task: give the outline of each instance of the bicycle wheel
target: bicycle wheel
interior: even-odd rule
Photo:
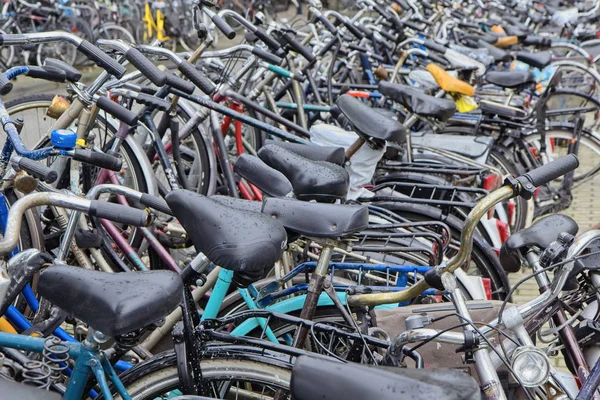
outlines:
[[[120,26],[113,23],[106,24],[102,24],[95,32],[95,36],[97,39],[114,40],[122,40],[128,43],[135,43],[136,41],[134,35],[124,28]]]
[[[569,142],[573,139],[573,126],[568,124],[561,125],[551,124],[545,134],[546,140],[546,149],[544,153],[540,152],[541,138],[539,134],[533,133],[523,138],[524,142],[531,148],[535,149],[537,154],[540,154],[540,160],[543,165],[567,154]],[[575,171],[574,178],[575,186],[579,185],[596,174],[600,169],[600,137],[594,132],[584,128],[579,143],[579,150],[578,154],[581,164]],[[563,179],[556,179],[559,182]]]
[[[556,89],[550,96],[546,104],[549,115],[545,118],[549,123],[560,124],[573,123],[576,115],[576,110],[589,109],[584,113],[580,111],[580,116],[585,118],[584,126],[589,129],[597,129],[600,125],[600,100],[589,94],[575,90],[561,89]],[[570,114],[552,116],[552,110],[559,111],[564,109],[573,110]]]
[[[291,377],[291,369],[270,364],[266,358],[256,354],[253,361],[243,359],[244,355],[240,353],[240,358],[220,358],[216,356],[210,359],[206,357],[200,361],[203,380],[208,391],[204,396],[221,399],[249,398],[260,399],[272,398],[278,392],[283,395],[280,399],[289,399],[289,384]],[[153,399],[166,399],[181,395],[181,386],[177,372],[175,352],[162,353],[143,363],[137,365],[123,374],[120,378],[132,399],[138,400]],[[119,395],[114,399],[122,399]]]

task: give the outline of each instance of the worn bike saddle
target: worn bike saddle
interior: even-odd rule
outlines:
[[[350,363],[341,363],[320,358],[316,359],[309,356],[300,356],[296,361],[292,371],[291,390],[295,400],[313,400],[317,399],[328,400],[396,400],[400,399],[423,400],[454,400],[463,399],[474,400],[480,398],[480,389],[474,379],[460,371],[449,369],[421,369],[387,368],[368,366]]]

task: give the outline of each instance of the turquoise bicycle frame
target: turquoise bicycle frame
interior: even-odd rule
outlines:
[[[83,343],[75,342],[67,342],[63,341],[60,345],[68,349],[68,353],[69,357],[75,360],[75,365],[68,383],[63,399],[66,400],[80,400],[84,394],[88,380],[93,374],[105,399],[112,400],[113,397],[110,391],[108,380],[112,383],[117,393],[125,400],[131,400],[131,399],[120,379],[103,352],[93,338],[93,334],[90,333],[91,340],[86,339]],[[45,338],[41,338],[7,333],[0,333],[0,347],[4,347],[9,348],[40,353],[44,351]]]

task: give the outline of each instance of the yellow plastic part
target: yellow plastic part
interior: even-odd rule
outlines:
[[[84,147],[86,145],[86,141],[84,139],[80,138],[76,140],[76,145]]]
[[[495,33],[506,35],[506,33],[502,26],[498,25],[495,25],[491,27],[491,31]]]
[[[501,48],[510,46],[515,44],[518,43],[518,37],[516,36],[506,36],[502,37],[499,37],[497,41],[494,44],[494,46],[499,47]]]
[[[474,98],[469,96],[462,95],[458,95],[455,101],[455,103],[457,111],[463,113],[467,113],[472,111],[478,108],[478,105]]]
[[[432,75],[436,81],[440,88],[448,93],[455,93],[464,95],[469,96],[474,96],[476,90],[469,84],[459,79],[454,77],[446,72],[443,68],[435,64],[431,63],[426,66],[426,68]]]
[[[9,322],[3,317],[1,317],[0,320],[0,332],[10,333],[17,334],[17,332]]]

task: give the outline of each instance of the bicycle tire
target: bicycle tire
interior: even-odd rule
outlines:
[[[213,357],[206,357],[200,361],[203,379],[208,380],[230,379],[234,378],[243,379],[247,382],[251,379],[262,384],[268,384],[283,390],[289,390],[289,384],[291,377],[291,365],[287,368],[271,364],[266,357],[254,354],[251,360],[243,359],[244,354],[239,354],[240,358],[228,357],[219,357],[217,352]],[[159,393],[165,394],[165,390],[174,392],[179,382],[176,364],[176,354],[172,351],[159,354],[148,360],[135,366],[119,377],[133,400],[156,399]],[[115,396],[115,400],[121,399],[121,396]],[[99,400],[104,398],[100,396]]]

